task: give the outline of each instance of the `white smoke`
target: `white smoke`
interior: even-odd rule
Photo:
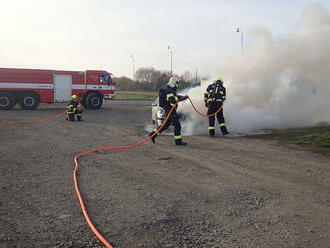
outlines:
[[[227,99],[224,106],[224,113],[229,131],[240,133],[250,133],[257,130],[273,128],[280,129],[292,127],[301,127],[314,125],[323,122],[330,122],[330,12],[320,5],[316,4],[306,10],[296,29],[286,39],[275,39],[266,28],[256,28],[248,33],[252,40],[245,46],[243,54],[218,59],[225,62],[218,65],[220,70],[215,73],[214,78],[221,77],[225,79],[227,91]],[[180,103],[180,109],[188,118],[185,128],[185,134],[198,134],[207,133],[208,121],[197,116],[192,109],[188,101]],[[189,95],[200,110],[206,112],[203,101],[203,94],[208,84],[204,84],[185,93]]]

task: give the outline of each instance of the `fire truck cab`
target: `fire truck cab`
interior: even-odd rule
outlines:
[[[113,80],[112,74],[106,71],[97,70],[77,71],[44,70],[34,69],[26,69],[4,68],[0,68],[0,110],[12,109],[18,103],[22,109],[32,110],[37,108],[40,103],[54,103],[69,102],[73,93],[77,95],[77,99],[85,108],[94,109],[100,109],[104,100],[112,99],[115,95],[115,84]]]

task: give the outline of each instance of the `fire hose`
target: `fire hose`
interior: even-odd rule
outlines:
[[[168,120],[171,114],[176,107],[179,102],[180,101],[177,101],[174,106],[173,106],[165,119],[164,123],[156,130],[154,134],[146,139],[139,142],[135,144],[125,146],[117,147],[101,148],[89,150],[80,154],[76,155],[74,158],[75,168],[73,173],[74,185],[77,196],[84,216],[89,226],[93,232],[102,243],[108,248],[113,248],[113,247],[101,234],[96,228],[92,222],[88,214],[85,206],[84,201],[80,192],[77,179],[77,172],[79,167],[78,158],[80,158],[84,156],[98,151],[115,150],[121,150],[133,148],[143,144],[150,140],[152,138],[159,133],[159,132],[164,126]],[[210,115],[205,115],[198,111],[194,105],[191,99],[188,97],[189,100],[193,108],[196,112],[198,114],[203,117],[208,117],[213,116],[220,112],[221,108],[222,110],[223,105],[214,113]]]
[[[167,122],[171,114],[176,107],[179,101],[177,101],[170,111],[165,119],[164,123],[157,129],[153,135],[144,140],[132,145],[117,147],[101,148],[89,150],[80,154],[76,155],[74,158],[75,168],[73,173],[74,185],[77,196],[84,216],[89,226],[94,233],[101,242],[108,248],[114,248],[110,244],[100,233],[96,228],[92,222],[88,214],[81,194],[79,188],[77,178],[77,173],[79,166],[78,162],[78,158],[79,158],[97,151],[114,150],[119,150],[128,149],[136,147],[145,143],[159,133],[159,132],[164,126]],[[65,114],[67,111],[61,113],[44,119],[32,121],[18,121],[4,122],[0,122],[0,124],[25,124],[40,123],[55,119]],[[214,113],[210,115],[205,115],[200,112],[195,106],[190,98],[188,97],[191,104],[196,113],[203,117],[208,117],[216,115],[222,109],[223,105]]]
[[[0,124],[25,124],[40,123],[55,119],[65,114],[67,112],[65,111],[61,113],[44,119],[32,121],[18,121],[4,122],[0,122]]]

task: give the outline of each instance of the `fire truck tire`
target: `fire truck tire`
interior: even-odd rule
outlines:
[[[86,98],[86,104],[88,108],[93,109],[100,109],[102,107],[103,101],[102,96],[100,94],[96,93],[90,93]]]
[[[29,110],[33,110],[37,108],[38,107],[40,103],[40,99],[39,95],[33,92],[26,92],[21,95],[19,99],[19,104],[22,109]]]
[[[13,108],[17,102],[17,101],[13,95],[9,92],[0,92],[0,110],[8,110]]]
[[[88,107],[86,103],[86,97],[81,101],[81,104],[86,110]]]

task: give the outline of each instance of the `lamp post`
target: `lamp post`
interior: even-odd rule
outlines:
[[[243,30],[242,29],[238,27],[237,29],[238,30],[236,31],[241,33],[241,51],[243,54]]]
[[[135,66],[134,57],[131,53],[130,58],[132,58],[132,64],[133,68],[132,73],[132,81],[134,81],[135,70]]]
[[[170,51],[171,65],[171,77],[173,75],[172,64],[172,46],[171,48],[168,44],[168,50]]]

